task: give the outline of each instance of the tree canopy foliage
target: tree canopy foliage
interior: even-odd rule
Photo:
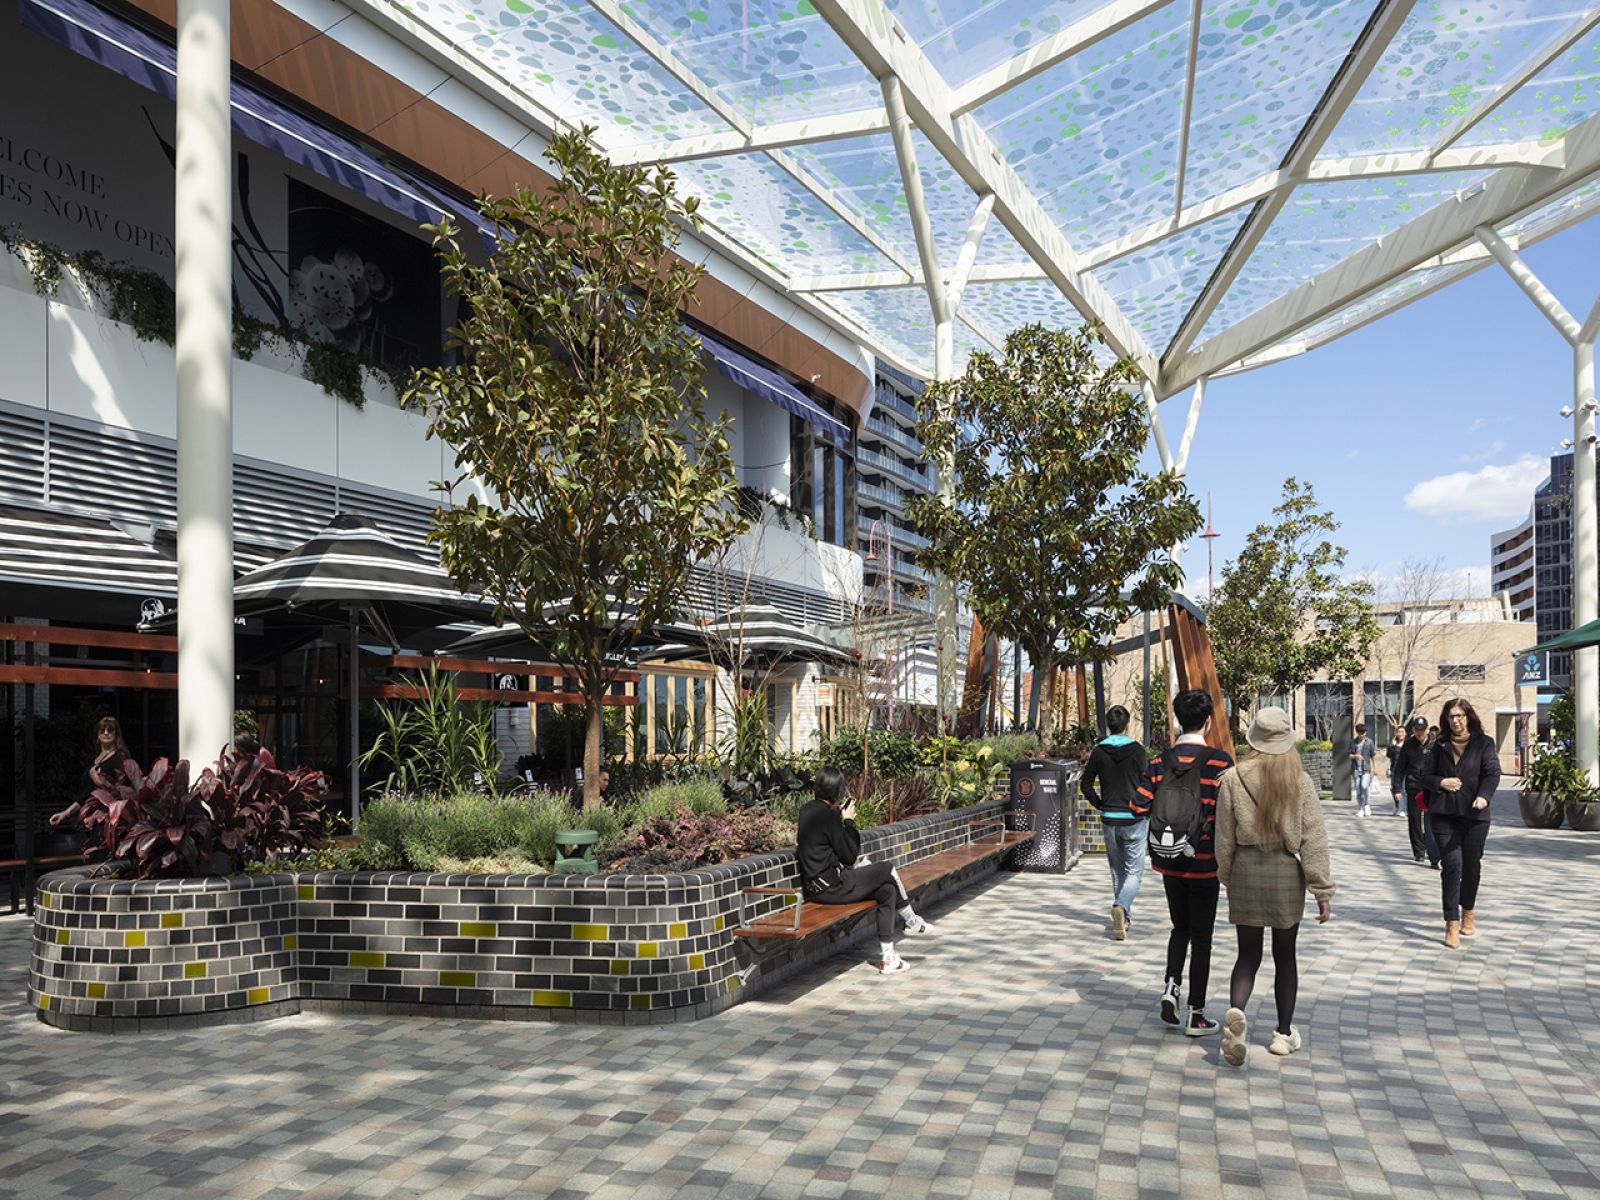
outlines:
[[[1162,607],[1183,577],[1169,550],[1201,527],[1200,511],[1180,478],[1168,473],[1146,474],[1139,465],[1149,426],[1132,389],[1137,372],[1126,360],[1102,366],[1095,349],[1104,343],[1097,330],[1055,331],[1034,323],[1008,334],[1003,355],[975,352],[960,379],[931,385],[919,400],[919,432],[933,461],[954,464],[953,493],[948,503],[931,496],[913,505],[913,520],[933,545],[921,555],[926,565],[955,579],[988,631],[1024,647],[1035,672],[1029,723],[1038,723],[1040,685],[1058,665],[1101,659],[1118,626],[1130,613]]]
[[[1283,485],[1282,499],[1273,510],[1274,520],[1252,529],[1239,556],[1225,565],[1219,589],[1206,614],[1221,690],[1232,703],[1236,722],[1266,690],[1286,694],[1322,674],[1347,679],[1361,673],[1380,632],[1370,610],[1374,587],[1369,581],[1342,576],[1348,551],[1330,540],[1340,524],[1332,514],[1318,507],[1312,486],[1291,477]]]
[[[436,513],[434,534],[444,566],[463,589],[483,595],[580,680],[588,714],[585,803],[597,801],[602,705],[610,672],[652,628],[677,616],[691,565],[719,550],[746,525],[733,504],[736,486],[726,415],[707,417],[698,339],[681,322],[702,271],[672,254],[681,223],[694,222],[695,201],[679,198],[670,171],[612,165],[593,149],[585,131],[558,135],[547,153],[558,177],[548,190],[479,201],[495,237],[487,261],[463,245],[461,232],[447,220],[433,232],[445,285],[461,302],[462,321],[449,334],[459,362],[417,372],[405,398],[425,407],[433,435],[455,451],[457,505]]]

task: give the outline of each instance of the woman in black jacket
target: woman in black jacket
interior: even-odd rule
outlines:
[[[1474,912],[1481,873],[1481,860],[1491,820],[1490,807],[1502,773],[1495,743],[1484,732],[1480,719],[1466,699],[1453,699],[1446,704],[1440,721],[1441,733],[1431,751],[1421,779],[1429,795],[1429,810],[1440,855],[1446,946],[1459,949],[1461,936],[1473,937],[1476,932]]]
[[[845,777],[837,767],[824,766],[815,777],[815,798],[801,809],[798,818],[797,853],[803,891],[810,902],[841,905],[871,899],[877,901],[877,926],[881,952],[878,970],[886,975],[910,969],[894,948],[894,926],[897,900],[908,933],[933,933],[934,927],[915,913],[896,871],[887,863],[855,865],[860,849],[860,835],[854,823],[855,800],[846,796]]]

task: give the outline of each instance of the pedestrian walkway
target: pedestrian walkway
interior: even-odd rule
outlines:
[[[880,979],[854,953],[769,997],[691,1026],[623,1028],[311,1015],[251,1026],[106,1038],[45,1028],[23,1005],[29,925],[0,919],[0,1196],[407,1197],[1068,1197],[1436,1196],[1600,1197],[1600,943],[1593,934],[1600,837],[1522,830],[1508,793],[1485,860],[1480,936],[1457,954],[1443,949],[1436,874],[1411,864],[1403,819],[1356,820],[1345,805],[1326,805],[1339,887],[1333,925],[1302,932],[1302,1054],[1274,1060],[1261,1042],[1272,1022],[1270,963],[1262,969],[1247,1069],[1220,1064],[1218,1039],[1189,1040],[1168,1031],[1155,1016],[1166,920],[1160,889],[1149,876],[1128,943],[1108,940],[1109,882],[1098,858],[1065,877],[1006,876],[938,913],[938,937],[904,942],[911,974]],[[1224,1010],[1233,931],[1220,925],[1212,1012]]]

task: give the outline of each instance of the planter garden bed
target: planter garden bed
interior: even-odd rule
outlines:
[[[63,1028],[109,1031],[251,1021],[314,1009],[621,1024],[674,1022],[707,1016],[748,997],[866,933],[870,925],[858,921],[761,958],[734,936],[744,888],[792,883],[797,875],[792,849],[671,875],[468,875],[326,871],[163,880],[108,881],[68,876],[39,882],[28,999],[44,1022]],[[1005,804],[996,800],[865,830],[862,852],[900,867],[979,838]],[[928,903],[998,869],[991,856],[943,880],[920,898]],[[754,900],[745,916],[758,918],[783,906],[782,897]]]

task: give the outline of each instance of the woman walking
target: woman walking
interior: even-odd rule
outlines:
[[[1480,719],[1469,702],[1458,698],[1447,702],[1441,720],[1441,732],[1424,767],[1422,781],[1429,794],[1428,807],[1439,852],[1446,947],[1458,949],[1462,938],[1476,935],[1475,909],[1481,874],[1481,861],[1491,821],[1490,806],[1502,774],[1495,742],[1484,733]]]
[[[1295,750],[1296,736],[1287,713],[1271,706],[1258,712],[1246,738],[1255,752],[1222,777],[1217,804],[1216,845],[1219,879],[1227,890],[1230,921],[1237,927],[1238,955],[1231,977],[1230,1008],[1224,1018],[1222,1055],[1231,1066],[1243,1066],[1246,1056],[1247,1006],[1262,960],[1265,930],[1271,928],[1277,1022],[1268,1051],[1283,1057],[1301,1049],[1301,1037],[1292,1023],[1298,993],[1297,938],[1308,889],[1317,902],[1319,924],[1331,919],[1330,899],[1336,887],[1330,876],[1328,846],[1319,797]]]

